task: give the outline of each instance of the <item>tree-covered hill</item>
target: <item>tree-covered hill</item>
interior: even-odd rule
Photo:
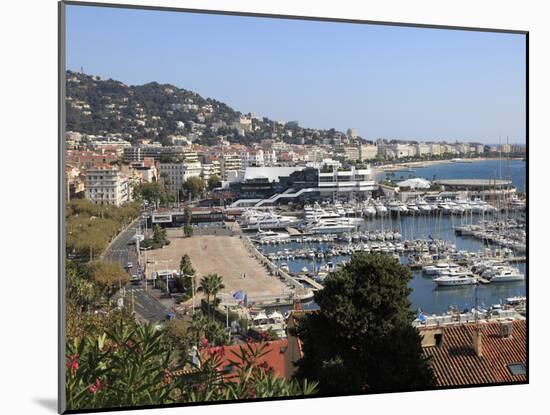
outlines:
[[[205,98],[194,92],[171,85],[154,82],[136,86],[127,85],[119,81],[71,71],[67,71],[66,99],[67,119],[66,130],[93,135],[120,135],[133,142],[142,138],[158,140],[165,144],[170,144],[169,136],[184,136],[203,144],[215,144],[222,137],[232,142],[249,145],[264,139],[276,138],[291,143],[314,143],[320,140],[345,136],[334,129],[326,130],[303,128],[296,121],[281,124],[266,118],[251,117],[251,125],[241,131],[235,123],[242,114],[224,103],[211,98]]]

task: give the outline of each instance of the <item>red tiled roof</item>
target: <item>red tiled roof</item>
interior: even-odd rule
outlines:
[[[473,336],[476,325],[472,324],[445,327],[440,346],[424,347],[424,355],[431,358],[431,364],[435,374],[437,386],[454,386],[499,383],[525,382],[527,379],[526,375],[512,375],[508,367],[511,363],[522,363],[526,366],[526,321],[519,320],[512,322],[512,334],[508,337],[501,337],[500,332],[501,322],[479,323],[482,336],[482,352],[479,358],[473,350]]]
[[[266,344],[266,347],[263,351],[264,355],[257,360],[256,365],[261,365],[265,363],[274,370],[274,373],[281,378],[285,378],[286,373],[285,364],[285,351],[288,346],[288,341],[285,339],[279,340],[269,341],[265,343],[250,343],[254,351],[262,344]],[[231,361],[239,363],[239,358],[232,352],[234,352],[240,355],[240,345],[233,345],[231,346],[223,346],[223,356],[219,368],[222,369],[231,364]],[[227,380],[229,380],[235,376],[236,372],[234,371],[223,376]],[[244,345],[245,349],[248,346]],[[209,349],[206,349],[207,354]]]

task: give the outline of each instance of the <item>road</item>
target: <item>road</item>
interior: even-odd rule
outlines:
[[[129,261],[133,264],[130,273],[136,273],[138,269],[138,260],[135,245],[129,244],[133,239],[139,226],[139,219],[136,219],[127,229],[122,232],[115,238],[106,251],[103,258],[107,261],[119,262],[124,269]],[[155,298],[148,293],[152,288],[149,284],[146,291],[143,285],[136,286],[129,283],[126,287],[127,292],[133,292],[134,311],[147,321],[164,321],[169,311]],[[133,304],[125,304],[130,307]]]

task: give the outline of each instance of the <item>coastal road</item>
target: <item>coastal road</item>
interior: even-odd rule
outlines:
[[[137,273],[138,265],[136,248],[134,244],[130,244],[139,226],[140,219],[136,219],[133,223],[118,235],[112,242],[104,254],[103,259],[107,261],[118,262],[124,269],[129,262],[133,263],[130,269],[130,274]],[[164,321],[169,311],[155,298],[148,293],[152,288],[149,284],[146,291],[143,285],[135,286],[130,283],[125,287],[126,291],[133,295],[134,311],[147,321]],[[130,304],[125,305],[132,307],[132,295],[130,295]]]

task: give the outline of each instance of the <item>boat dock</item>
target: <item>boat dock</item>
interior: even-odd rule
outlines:
[[[310,286],[311,286],[312,290],[317,291],[323,289],[323,286],[308,276],[303,274],[298,274],[293,276],[294,279],[300,282],[304,282]]]

